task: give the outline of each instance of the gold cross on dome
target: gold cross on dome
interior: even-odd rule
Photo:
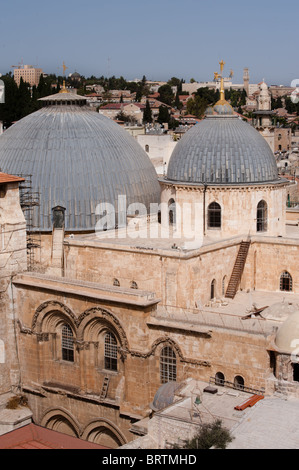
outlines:
[[[68,68],[63,61],[63,73],[64,75],[67,68]]]
[[[222,73],[225,63],[222,59],[221,62],[219,62],[221,73]]]

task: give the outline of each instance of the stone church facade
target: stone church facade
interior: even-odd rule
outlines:
[[[35,423],[42,426],[110,447],[120,447],[135,438],[132,426],[153,412],[150,405],[159,387],[167,382],[183,382],[190,378],[210,382],[222,380],[236,387],[271,395],[278,390],[298,396],[299,390],[297,369],[292,342],[297,336],[296,328],[288,326],[299,305],[298,254],[298,226],[287,226],[285,211],[287,182],[278,177],[274,158],[267,144],[257,132],[234,116],[228,104],[221,100],[200,124],[188,132],[177,145],[170,160],[167,175],[159,181],[145,153],[115,127],[111,128],[115,145],[105,136],[113,124],[85,109],[75,98],[64,95],[58,107],[59,96],[48,98],[49,107],[21,122],[5,132],[0,141],[0,167],[13,174],[21,174],[8,158],[11,142],[27,125],[43,126],[49,116],[59,121],[60,133],[70,136],[69,125],[81,117],[93,121],[95,136],[104,127],[106,131],[101,138],[105,144],[99,160],[91,164],[93,174],[99,165],[110,170],[101,180],[111,181],[109,194],[119,186],[121,178],[110,161],[124,155],[118,164],[128,177],[125,187],[135,191],[132,200],[141,204],[125,214],[119,209],[115,226],[110,226],[109,204],[98,209],[97,215],[107,220],[103,230],[92,231],[82,225],[95,209],[76,197],[72,215],[76,215],[75,224],[70,215],[70,202],[63,196],[71,192],[69,174],[65,184],[69,191],[59,193],[58,181],[54,179],[55,191],[40,188],[42,200],[37,219],[38,223],[51,221],[51,229],[40,225],[41,243],[35,250],[36,266],[28,271],[26,264],[26,222],[18,201],[18,184],[22,185],[22,178],[3,180],[4,196],[0,199],[2,236],[1,265],[2,303],[0,381],[1,394],[11,389],[25,394]],[[63,210],[63,218],[50,217],[54,208]],[[92,183],[92,176],[84,173],[85,184]],[[53,148],[48,149],[48,159],[56,157]],[[94,150],[89,147],[87,158],[90,164]],[[62,179],[66,169],[56,167]],[[63,165],[62,152],[55,165]],[[74,187],[82,183],[74,174]],[[102,165],[107,151],[109,163]],[[141,205],[147,209],[145,214],[140,212]],[[77,127],[71,131],[77,139]],[[110,204],[118,197],[115,191]],[[68,98],[73,102],[64,108]],[[54,193],[60,196],[50,200]],[[58,146],[63,145],[56,136]]]

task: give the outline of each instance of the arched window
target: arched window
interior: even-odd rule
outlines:
[[[268,214],[267,203],[263,200],[262,200],[258,203],[257,208],[257,232],[263,232],[267,231],[267,222]]]
[[[62,327],[62,344],[61,342],[62,350],[62,360],[73,362],[74,360],[74,341],[73,334],[72,330],[69,325],[65,324]]]
[[[223,373],[221,372],[217,372],[215,375],[215,384],[221,386],[223,386],[224,385],[225,377]]]
[[[120,283],[118,279],[114,278],[113,282],[113,286],[115,286],[119,287],[120,285]]]
[[[160,357],[160,379],[162,384],[166,383],[170,381],[176,381],[177,372],[176,361],[176,357],[175,353],[171,347],[167,346],[162,349]]]
[[[117,370],[117,342],[115,337],[111,332],[107,332],[105,336],[104,360],[104,368],[110,370]]]
[[[243,390],[244,388],[244,380],[242,376],[238,375],[239,376],[235,376],[234,381],[234,387],[240,390]]]
[[[132,281],[131,284],[130,288],[131,287],[133,289],[138,289],[138,286],[136,282],[134,281]]]
[[[215,298],[216,294],[216,281],[214,278],[212,282],[211,283],[210,299],[213,300]]]
[[[292,291],[292,278],[290,274],[286,271],[285,271],[281,274],[280,279],[280,290],[283,291]]]
[[[149,145],[147,145],[149,144],[145,145],[145,150],[148,154],[149,150]]]
[[[175,201],[174,199],[170,199],[168,203],[169,222],[169,224],[173,225],[174,224],[176,223],[176,208]]]
[[[221,228],[221,206],[216,202],[212,202],[208,207],[208,228]]]

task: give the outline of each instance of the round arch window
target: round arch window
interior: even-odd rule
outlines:
[[[216,202],[212,202],[208,207],[208,228],[221,228],[221,206]]]
[[[280,279],[280,290],[283,291],[292,291],[292,278],[289,272],[285,271],[281,274]]]
[[[234,386],[236,389],[243,390],[244,388],[244,380],[242,376],[238,375],[236,377],[235,375],[234,382]]]

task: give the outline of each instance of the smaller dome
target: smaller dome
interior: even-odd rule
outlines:
[[[260,89],[263,90],[268,90],[268,88],[267,84],[263,81],[260,85]]]
[[[291,354],[298,350],[299,344],[299,311],[297,308],[297,311],[289,316],[281,326],[278,330],[276,335],[275,342],[276,346],[282,351],[286,353],[290,353]]]
[[[181,388],[182,384],[180,383],[171,381],[164,384],[160,387],[156,393],[153,401],[150,405],[150,408],[154,411],[158,411],[163,409],[170,405],[174,402],[175,393]]]
[[[231,105],[225,100],[219,100],[214,106],[213,108],[214,112],[218,114],[219,115],[233,115],[234,113],[234,111]]]

